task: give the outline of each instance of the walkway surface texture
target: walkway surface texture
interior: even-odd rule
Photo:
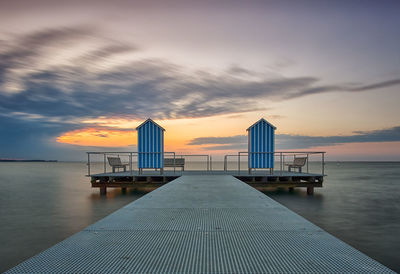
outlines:
[[[126,272],[149,273],[182,272],[220,273],[303,272],[339,272],[360,273],[371,272],[391,273],[389,269],[326,232],[255,189],[229,175],[184,175],[135,201],[89,227],[17,266],[9,271],[10,273],[33,272],[64,272],[109,273]]]

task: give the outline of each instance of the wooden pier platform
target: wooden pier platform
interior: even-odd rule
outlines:
[[[212,171],[168,171],[161,173],[158,171],[146,171],[140,174],[138,171],[116,172],[103,173],[90,175],[92,187],[99,188],[102,195],[106,194],[107,188],[122,188],[125,192],[127,188],[142,191],[151,191],[169,182],[178,178],[183,175],[230,175],[262,191],[272,188],[281,187],[291,189],[298,187],[306,187],[308,194],[313,194],[315,187],[322,187],[324,176],[321,174],[281,171],[275,171],[271,174],[267,171],[252,171],[250,174],[246,171],[224,171],[220,170]]]
[[[230,175],[183,175],[135,201],[67,239],[13,268],[7,273],[246,273],[395,273],[386,267],[331,235],[250,186]]]

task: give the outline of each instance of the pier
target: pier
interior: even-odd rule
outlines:
[[[314,194],[314,188],[322,188],[325,175],[324,169],[324,152],[304,151],[302,152],[275,152],[273,153],[278,160],[276,169],[257,169],[251,170],[247,169],[247,163],[242,161],[248,159],[247,152],[240,152],[235,155],[225,155],[222,170],[214,169],[211,155],[180,155],[173,152],[164,152],[164,161],[168,159],[170,163],[177,162],[176,166],[172,164],[168,168],[160,169],[152,169],[140,170],[137,164],[134,160],[139,158],[139,152],[87,152],[88,158],[87,163],[91,186],[100,189],[100,194],[105,195],[107,192],[107,188],[121,188],[124,192],[128,189],[147,192],[155,189],[163,185],[184,175],[230,175],[256,188],[261,191],[268,190],[272,188],[285,188],[291,190],[295,188],[306,188],[309,195]],[[292,162],[295,157],[305,157],[304,168],[297,171],[288,171],[287,165]],[[125,164],[125,171],[117,171],[112,169],[107,160],[109,157],[121,159]],[[196,163],[201,167],[196,169],[191,169],[190,162],[193,159],[202,161]],[[187,166],[180,164],[185,162]]]
[[[7,273],[166,273],[342,273],[394,273],[394,272],[311,223],[247,184],[231,175],[208,175],[182,174],[181,176],[162,186],[67,239],[9,270]]]
[[[128,189],[147,192],[159,187],[183,175],[231,175],[252,186],[261,191],[278,187],[292,189],[298,187],[302,187],[306,188],[309,195],[313,194],[315,187],[322,187],[323,177],[321,174],[290,172],[278,172],[270,174],[266,174],[265,172],[254,172],[250,174],[240,173],[233,171],[228,172],[224,171],[210,171],[206,172],[202,171],[168,171],[161,174],[158,172],[149,172],[141,173],[137,172],[122,172],[97,174],[91,175],[91,186],[100,189],[100,194],[105,195],[107,191],[107,188],[121,188],[124,192]]]
[[[236,154],[224,155],[223,170],[213,170],[212,156],[199,154],[179,155],[177,153],[164,151],[164,138],[165,128],[149,118],[136,128],[138,135],[138,150],[131,152],[87,152],[88,175],[91,179],[92,187],[100,188],[100,194],[105,195],[109,187],[121,188],[124,193],[129,188],[141,191],[150,191],[181,176],[190,175],[231,175],[262,191],[274,187],[283,187],[292,190],[296,187],[305,187],[309,195],[313,195],[315,187],[322,187],[323,179],[325,175],[324,168],[324,160],[325,152],[305,151],[275,151],[275,133],[276,127],[263,118],[255,122],[246,130],[248,135],[248,151],[240,151]],[[202,169],[189,170],[186,166],[187,160],[194,157],[200,157],[205,165]],[[317,163],[320,168],[318,172],[310,172],[310,162],[315,156],[320,158]],[[97,157],[97,164],[102,164],[103,172],[92,172],[93,157]],[[235,169],[227,168],[232,157],[237,164]],[[107,171],[108,164],[111,168],[112,172]],[[244,163],[246,170],[242,169]],[[278,165],[280,169],[274,168]]]

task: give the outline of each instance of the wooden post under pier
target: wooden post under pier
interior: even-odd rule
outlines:
[[[105,184],[101,186],[100,187],[100,195],[106,195],[107,193],[107,188]]]

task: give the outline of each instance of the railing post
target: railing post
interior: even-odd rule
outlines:
[[[132,176],[132,170],[133,172],[132,165],[133,167],[132,158],[132,153],[131,151],[129,157],[130,169],[130,173]]]
[[[104,153],[103,161],[104,165],[104,173],[106,173],[106,153]]]
[[[212,171],[212,157],[210,154],[210,171]]]
[[[175,152],[173,152],[174,158],[174,175],[176,171],[176,157]]]
[[[324,176],[324,151],[322,154],[322,176]]]
[[[307,173],[309,173],[309,155],[307,152]]]
[[[87,155],[88,153],[88,164],[87,162],[88,168],[88,176],[90,176],[90,154],[88,151]]]
[[[226,155],[224,155],[224,171],[226,171]]]
[[[282,160],[283,155],[281,151],[280,153],[280,174],[282,177],[283,165],[283,158]]]
[[[238,152],[238,174],[240,174],[240,152]]]
[[[141,165],[139,163],[142,163],[142,152],[137,151],[139,152],[137,152],[138,157],[138,173],[141,174],[142,174],[142,168],[140,167]]]

